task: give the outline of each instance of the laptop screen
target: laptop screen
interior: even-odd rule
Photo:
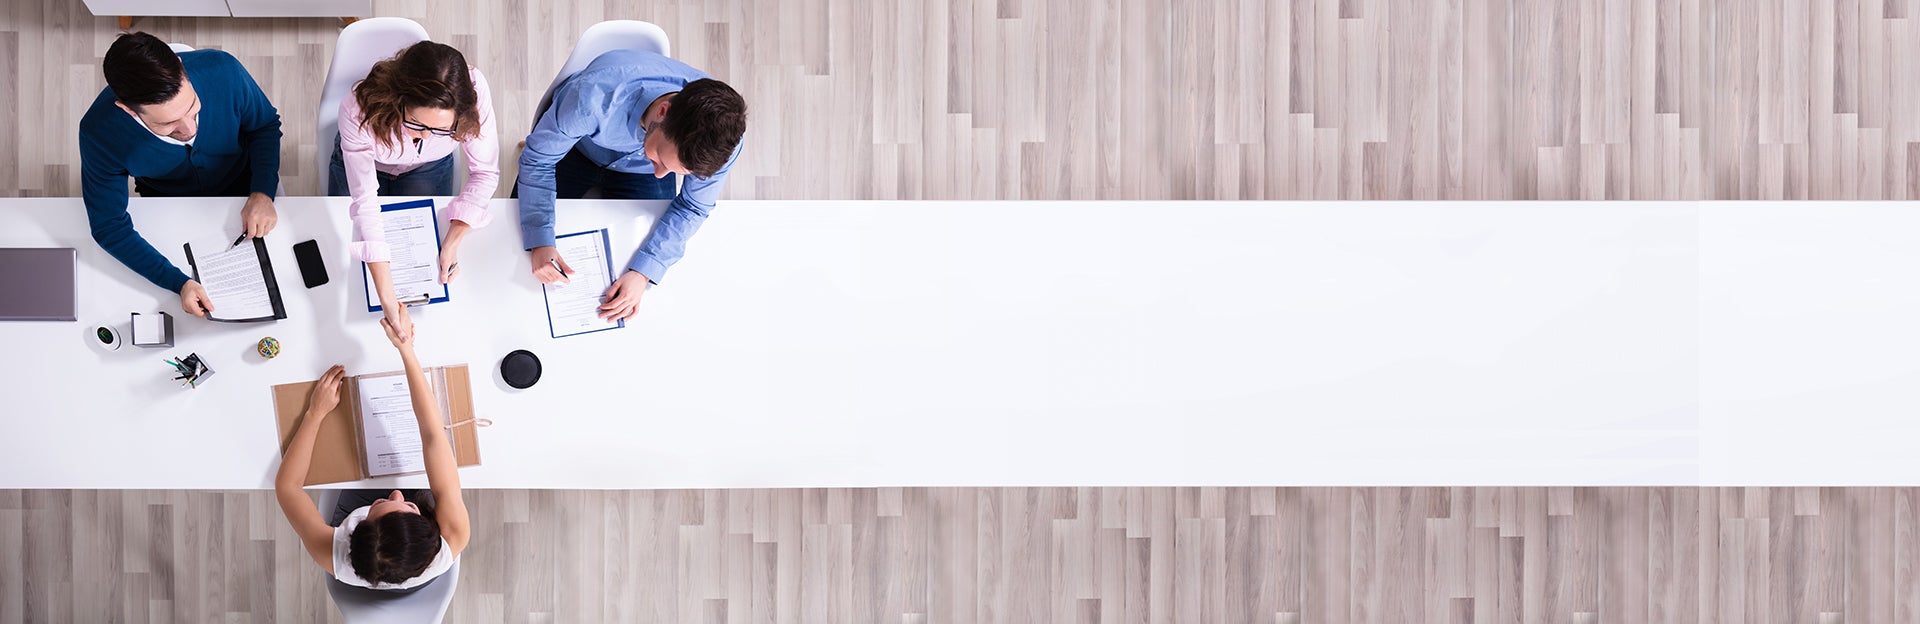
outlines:
[[[35,320],[76,321],[76,250],[72,248],[0,248],[0,293],[6,293],[7,297],[0,297],[0,321],[31,321]]]

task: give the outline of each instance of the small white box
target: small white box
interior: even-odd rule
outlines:
[[[164,312],[146,314],[136,313],[131,314],[131,343],[136,346],[149,347],[173,347],[173,326],[171,316]]]

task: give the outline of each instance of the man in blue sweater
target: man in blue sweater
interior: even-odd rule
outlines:
[[[733,88],[683,63],[656,53],[617,49],[603,54],[555,88],[550,107],[539,117],[521,155],[517,187],[523,243],[529,253],[534,277],[544,283],[566,282],[573,271],[555,248],[554,202],[556,198],[580,198],[597,186],[607,199],[672,199],[670,206],[603,297],[602,318],[623,320],[634,315],[644,290],[683,256],[687,239],[695,233],[714,206],[729,171],[739,155],[746,126],[746,102]],[[676,194],[676,176],[686,177]]]
[[[280,123],[277,111],[237,59],[223,51],[205,49],[176,55],[165,43],[146,33],[122,34],[109,48],[102,65],[107,85],[82,118],[79,129],[83,195],[94,240],[111,255],[157,286],[179,294],[184,311],[204,318],[213,308],[204,288],[172,264],[136,231],[128,214],[127,176],[134,177],[135,190],[146,197],[247,196],[241,215],[245,237],[264,237],[278,221],[273,201],[278,183]]]

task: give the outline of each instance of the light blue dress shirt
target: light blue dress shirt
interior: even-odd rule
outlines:
[[[518,175],[521,230],[526,250],[554,244],[555,165],[574,148],[594,162],[611,171],[652,175],[655,166],[644,154],[645,133],[640,126],[640,117],[652,102],[708,75],[674,59],[645,51],[617,50],[603,54],[556,89],[549,109],[539,118],[522,151]],[[742,151],[744,141],[712,177],[683,176],[678,195],[626,266],[656,283],[684,255],[686,240],[696,232],[714,206],[726,177]]]

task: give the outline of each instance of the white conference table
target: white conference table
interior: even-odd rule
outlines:
[[[553,340],[517,233],[517,203],[496,199],[493,224],[465,242],[451,302],[413,310],[424,363],[472,365],[476,411],[496,424],[480,431],[483,465],[461,470],[465,486],[480,488],[639,488],[1041,485],[1851,485],[1920,483],[1920,393],[1912,390],[1920,362],[1920,213],[1894,203],[817,202],[725,201],[625,329]],[[278,226],[267,239],[290,319],[268,324],[218,324],[180,315],[177,297],[145,282],[92,243],[80,199],[0,199],[0,246],[70,246],[80,250],[80,322],[0,323],[0,382],[10,407],[0,429],[0,488],[268,488],[279,460],[269,386],[312,379],[336,362],[355,374],[398,369],[398,361],[363,302],[361,270],[348,256],[344,199],[284,197]],[[144,236],[183,267],[182,241],[233,239],[241,199],[133,199],[132,217]],[[562,201],[558,232],[610,227],[617,264],[637,245],[664,202]],[[84,344],[86,327],[157,309],[176,314],[176,348],[102,352]],[[540,355],[546,374],[534,388],[514,391],[498,379],[497,360],[522,347]],[[218,373],[201,389],[179,389],[161,359],[190,351],[206,356]],[[303,289],[291,245],[317,238],[333,282]],[[252,354],[254,341],[271,334],[285,349],[272,361]],[[373,487],[425,484],[412,476],[362,482]]]

